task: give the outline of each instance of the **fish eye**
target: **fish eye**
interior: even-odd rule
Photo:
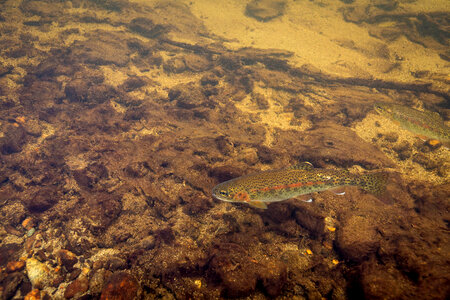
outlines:
[[[227,191],[221,190],[220,192],[219,190],[219,194],[222,196],[228,196],[228,192]]]

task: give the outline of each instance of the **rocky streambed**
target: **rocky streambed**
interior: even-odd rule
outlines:
[[[406,81],[360,76],[341,76],[323,71],[310,64],[296,65],[292,51],[251,47],[236,49],[227,46],[227,40],[214,34],[181,2],[73,1],[0,1],[1,60],[0,65],[0,294],[5,299],[208,299],[234,297],[293,299],[398,298],[444,299],[449,293],[449,198],[450,194],[448,148],[424,142],[373,113],[373,102],[392,101],[410,106],[419,103],[426,109],[436,111],[448,120],[448,80],[421,72],[421,81]],[[394,202],[386,204],[356,188],[346,188],[345,197],[326,192],[315,195],[313,204],[294,199],[270,205],[268,211],[212,199],[211,188],[222,181],[261,170],[285,167],[305,160],[320,168],[347,168],[356,173],[379,169],[391,173],[387,189]],[[391,21],[394,7],[372,6],[369,20],[363,21],[359,6],[345,6],[341,18],[370,27],[375,32],[376,11]],[[256,18],[259,23],[281,18],[292,2],[275,1],[271,18]],[[442,35],[425,32],[426,46],[436,47],[444,60],[446,53],[440,46]],[[252,1],[241,16],[248,19],[267,1]],[[403,63],[383,52],[393,71]],[[376,31],[378,38],[390,40],[398,32]],[[411,40],[422,38],[420,27],[407,35]],[[424,14],[419,22],[431,22]],[[401,23],[409,14],[402,12]]]

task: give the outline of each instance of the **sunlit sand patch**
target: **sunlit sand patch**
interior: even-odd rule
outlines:
[[[252,96],[250,95],[240,102],[236,102],[236,107],[246,113],[254,114],[257,113],[260,118],[259,123],[264,124],[267,130],[266,139],[263,145],[270,146],[274,141],[274,135],[276,132],[276,128],[287,130],[291,129],[301,131],[306,130],[312,126],[311,122],[306,117],[294,123],[300,124],[302,125],[292,125],[292,121],[295,117],[293,112],[285,112],[282,104],[274,100],[274,98],[276,91],[259,87],[255,87],[254,92],[264,95],[269,104],[269,108],[265,109],[259,109],[257,105],[252,100]],[[278,92],[278,98],[280,95]]]

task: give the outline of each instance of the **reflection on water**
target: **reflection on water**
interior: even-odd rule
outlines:
[[[121,299],[186,298],[203,299],[237,297],[266,298],[444,298],[449,292],[449,149],[448,4],[444,1],[375,1],[304,1],[284,0],[222,1],[58,0],[25,1],[2,0],[0,14],[0,281],[2,298],[51,299]],[[216,184],[248,174],[255,174],[225,189],[211,191]]]

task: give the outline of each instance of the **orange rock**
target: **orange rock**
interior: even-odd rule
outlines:
[[[12,262],[8,262],[6,268],[6,272],[10,273],[23,270],[25,266],[25,262],[23,261],[10,261]]]
[[[34,227],[34,222],[33,218],[29,217],[24,220],[23,219],[22,225],[25,229],[29,230]]]
[[[39,300],[41,299],[40,294],[40,290],[38,289],[34,289],[28,293],[24,298],[24,300]]]
[[[82,277],[80,278],[75,280],[67,286],[67,287],[64,293],[64,297],[67,299],[73,298],[76,295],[80,295],[84,293],[88,290],[89,286],[89,282],[87,278],[86,277]]]
[[[123,272],[119,272],[112,275],[110,277],[107,284],[103,288],[100,299],[103,300],[124,300],[135,299],[137,296],[138,285],[136,281],[132,276],[127,273]]]
[[[18,116],[20,117],[16,117],[15,121],[18,123],[24,124],[26,122],[26,118],[23,116]]]

